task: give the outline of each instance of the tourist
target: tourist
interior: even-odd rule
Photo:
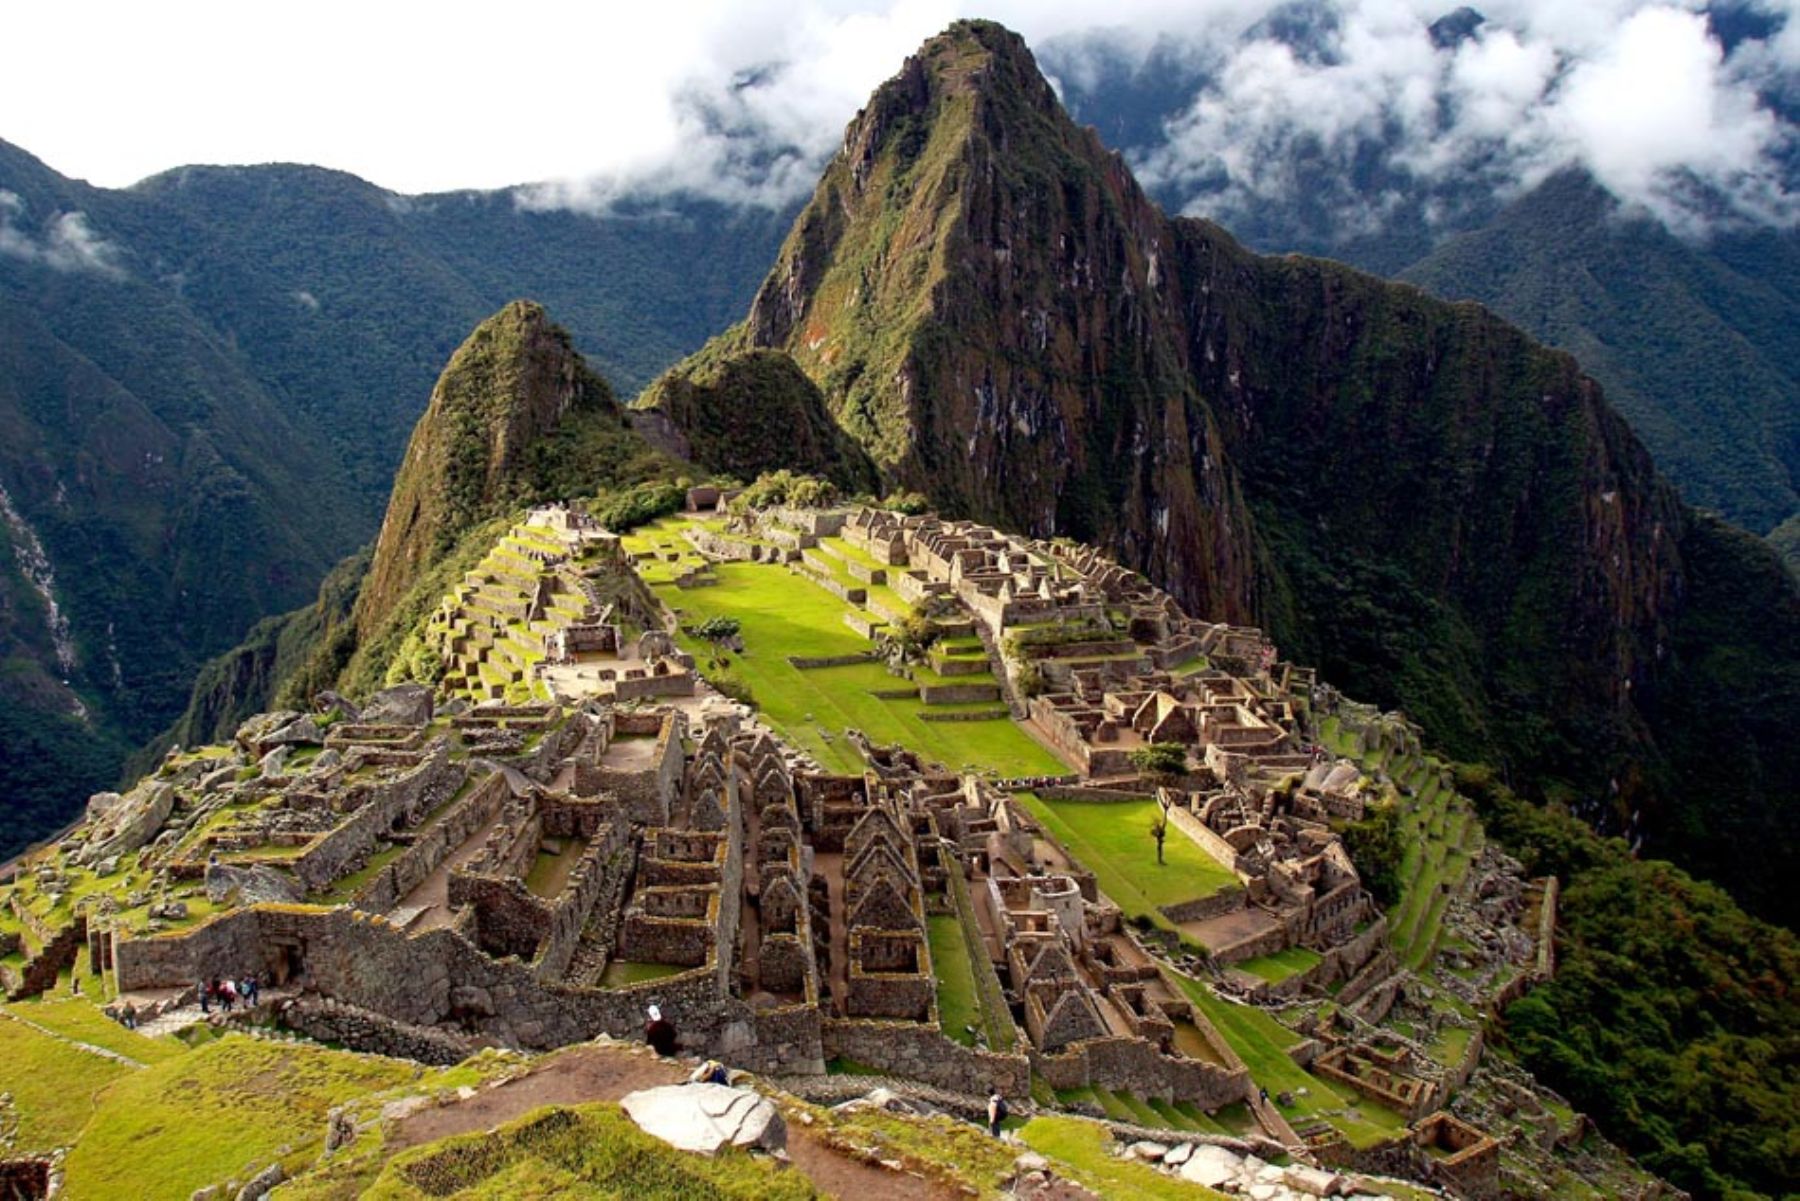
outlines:
[[[997,1139],[1001,1137],[1002,1124],[1008,1115],[1008,1108],[1005,1100],[997,1088],[990,1092],[987,1107],[988,1124],[991,1136]]]
[[[203,1015],[210,1015],[211,1009],[212,989],[206,980],[202,979],[196,984],[196,990]]]
[[[646,1042],[659,1056],[670,1057],[677,1053],[677,1032],[673,1023],[664,1018],[659,1006],[652,1005],[647,1008],[647,1021],[644,1030]]]
[[[137,1030],[138,1022],[137,1012],[133,1003],[126,1001],[120,1013],[120,1022],[127,1030]]]
[[[690,1083],[706,1083],[722,1085],[730,1085],[728,1069],[718,1061],[710,1059],[701,1064],[690,1077]]]
[[[237,997],[235,985],[228,979],[219,984],[219,995],[224,1012],[228,1014],[234,1009]]]

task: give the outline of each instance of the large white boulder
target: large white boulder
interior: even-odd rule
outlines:
[[[1242,1160],[1226,1149],[1210,1145],[1199,1145],[1181,1167],[1179,1173],[1182,1179],[1211,1188],[1218,1188],[1228,1183],[1238,1181],[1242,1168]]]
[[[752,1090],[707,1083],[660,1086],[631,1093],[620,1100],[621,1108],[643,1130],[680,1149],[711,1155],[723,1146],[754,1147],[775,1153],[785,1148],[786,1124],[775,1104]]]

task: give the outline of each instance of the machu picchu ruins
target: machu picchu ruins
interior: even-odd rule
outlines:
[[[857,1071],[947,1095],[1004,1094],[1015,1107],[1082,1113],[1189,1150],[1163,1170],[1220,1184],[1282,1154],[1341,1191],[1355,1172],[1407,1176],[1464,1197],[1494,1196],[1503,1173],[1543,1172],[1581,1125],[1553,1117],[1558,1101],[1482,1066],[1482,1015],[1550,973],[1556,888],[1466,839],[1467,816],[1403,719],[1345,701],[1253,628],[1206,622],[1090,548],[865,506],[749,508],[708,487],[682,513],[618,535],[569,505],[536,507],[441,599],[379,693],[253,717],[224,745],[175,749],[129,794],[95,796],[82,826],[19,863],[4,888],[0,982],[13,1000],[41,993],[79,961],[116,1014],[165,1030],[204,1020],[196,985],[220,977],[267,982],[257,1013],[294,1036],[440,1065],[495,1047],[534,1051],[636,1035],[650,1006],[673,1019],[685,1052],[809,1088]],[[1402,808],[1440,850],[1387,909],[1365,888],[1342,831],[1388,807]]]

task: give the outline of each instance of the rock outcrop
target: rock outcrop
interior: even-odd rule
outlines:
[[[620,1101],[621,1108],[641,1129],[680,1149],[710,1155],[727,1146],[783,1152],[786,1142],[786,1122],[773,1102],[750,1089],[707,1083],[691,1083],[653,1088],[630,1093]]]

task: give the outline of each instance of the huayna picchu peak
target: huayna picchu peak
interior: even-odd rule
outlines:
[[[188,708],[64,829],[0,866],[0,1196],[30,1198],[636,1197],[993,1199],[1770,1198],[1791,1193],[1800,1116],[1800,910],[1788,881],[1800,831],[1800,584],[1768,543],[1684,502],[1584,365],[1491,312],[1319,257],[1259,254],[1214,221],[1170,214],[1167,172],[1070,117],[1114,86],[1118,45],[1040,42],[970,19],[926,41],[850,120],[808,198],[756,216],[678,181],[666,196],[557,185],[410,198],[322,167],[182,167],[116,193],[68,180],[0,142],[0,430],[0,623],[0,778],[55,783],[21,798],[35,839],[64,794],[88,795],[121,749],[171,720],[170,701],[119,716],[141,657],[227,612],[262,619],[195,676]],[[729,102],[685,87],[693,165],[756,130],[802,59],[734,74]],[[1244,35],[1333,63],[1334,2],[1270,14]],[[1442,58],[1506,35],[1464,9],[1416,32]],[[100,604],[161,573],[193,590],[147,602],[144,633]],[[1506,238],[1523,237],[1576,177],[1567,172],[1507,211]],[[129,573],[106,577],[105,514],[130,534]],[[317,601],[284,614],[302,548]],[[1586,227],[1545,231],[1584,271]],[[1493,266],[1466,242],[1435,270]],[[194,556],[217,552],[215,596]]]
[[[1777,802],[1800,767],[1800,749],[1772,710],[1800,719],[1792,668],[1800,645],[1800,601],[1772,553],[1682,504],[1573,358],[1541,347],[1480,306],[1445,302],[1324,260],[1252,255],[1211,222],[1166,216],[1142,193],[1122,159],[1067,117],[1018,36],[987,22],[962,22],[926,44],[854,119],[742,323],[721,344],[784,350],[817,385],[833,415],[880,466],[885,487],[920,490],[942,509],[1036,533],[1099,542],[1200,612],[1266,624],[1283,644],[1417,719],[1457,755],[1501,761],[1515,781],[1536,792],[1583,797],[1588,816],[1722,880],[1768,914],[1794,918],[1780,873],[1797,849],[1795,808]],[[1699,730],[1731,727],[1732,755]],[[738,470],[726,446],[706,466]]]

